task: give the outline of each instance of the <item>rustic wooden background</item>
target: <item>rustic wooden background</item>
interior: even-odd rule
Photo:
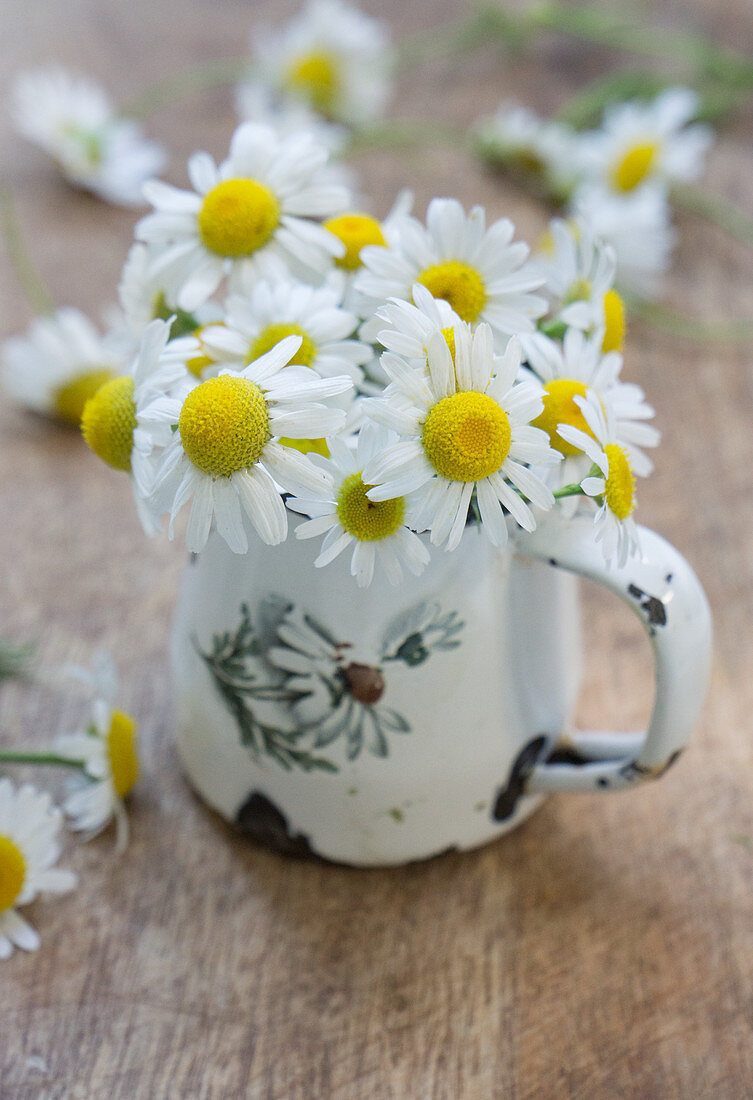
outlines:
[[[674,541],[691,559],[708,590],[717,622],[712,692],[691,750],[661,783],[621,795],[555,796],[518,832],[480,851],[397,870],[365,872],[287,861],[234,836],[193,797],[180,776],[172,740],[166,645],[182,554],[178,546],[142,539],[126,482],[88,455],[78,437],[4,404],[0,411],[2,490],[0,632],[39,642],[39,684],[0,689],[0,738],[42,745],[80,719],[82,703],[54,670],[105,645],[122,669],[123,704],[140,718],[146,773],[131,806],[132,841],[122,861],[113,857],[111,835],[67,848],[64,863],[81,872],[80,889],[69,898],[32,907],[44,944],[38,955],[15,954],[0,973],[0,1095],[5,1100],[59,1098],[482,1098],[617,1097],[733,1100],[753,1095],[753,807],[752,791],[753,361],[748,346],[691,343],[633,324],[625,372],[648,390],[665,436],[655,476],[644,487],[639,517]],[[206,58],[238,55],[255,20],[288,16],[292,3],[191,0],[69,0],[15,0],[5,6],[0,49],[3,94],[18,69],[54,59],[98,77],[122,100],[162,75]],[[13,136],[1,121],[2,174],[13,189],[32,254],[58,303],[78,305],[95,317],[112,298],[135,218],[67,188],[38,153]],[[624,57],[549,36],[527,58],[511,61],[492,49],[403,72],[395,113],[465,123],[511,96],[547,113],[584,82]],[[590,590],[586,595],[589,688],[581,709],[582,723],[638,728],[650,706],[650,668],[644,639],[628,612]],[[454,194],[515,218],[522,236],[537,236],[544,212],[527,196],[445,149],[404,155],[381,152],[360,157],[376,212],[385,213],[400,185],[414,187],[420,212],[433,194]],[[753,254],[695,218],[685,215],[667,300],[704,318],[751,316]],[[172,149],[171,179],[183,183],[185,157],[197,147],[223,156],[233,124],[229,93],[215,89],[158,112],[149,129]],[[650,15],[667,26],[700,28],[741,49],[753,49],[753,17],[747,0],[665,0]],[[753,109],[746,109],[721,137],[711,157],[708,186],[749,206],[753,203]],[[388,19],[396,37],[450,20],[462,9],[450,0],[370,0],[364,7]],[[26,328],[29,312],[4,258],[0,321],[3,336]]]

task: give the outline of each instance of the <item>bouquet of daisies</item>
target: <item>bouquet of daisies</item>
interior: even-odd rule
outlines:
[[[369,585],[377,563],[393,582],[424,567],[433,548],[456,549],[467,524],[478,524],[495,545],[505,544],[511,524],[532,532],[541,514],[556,507],[566,516],[587,496],[606,555],[622,561],[635,549],[635,479],[652,468],[644,450],[658,440],[642,390],[621,380],[622,303],[613,286],[616,266],[613,249],[593,234],[586,219],[551,223],[549,248],[535,259],[505,217],[488,224],[483,209],[440,197],[429,203],[425,223],[411,215],[404,195],[383,224],[361,210],[316,133],[307,129],[281,134],[268,126],[247,121],[237,129],[223,164],[200,152],[189,160],[190,191],[152,180],[143,189],[154,209],[139,222],[121,286],[123,340],[135,341],[130,370],[102,385],[83,407],[82,428],[87,443],[107,464],[129,473],[145,529],[156,532],[166,517],[171,538],[177,514],[188,505],[187,548],[201,552],[213,525],[235,553],[247,552],[249,529],[269,545],[284,541],[293,518],[296,537],[321,541],[311,563],[323,567],[347,548],[358,584]]]

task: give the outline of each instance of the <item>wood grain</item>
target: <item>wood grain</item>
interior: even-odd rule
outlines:
[[[65,862],[81,873],[81,887],[69,899],[31,909],[44,946],[34,957],[17,952],[0,973],[0,1095],[3,1099],[310,1098],[679,1098],[733,1100],[753,1095],[753,804],[752,794],[753,610],[753,364],[749,346],[704,346],[676,340],[635,324],[630,331],[626,374],[646,387],[665,435],[656,473],[643,492],[641,515],[689,556],[707,587],[716,616],[716,655],[710,699],[690,752],[661,783],[622,795],[554,797],[514,835],[484,849],[398,870],[361,872],[284,860],[234,836],[196,801],[178,774],[165,649],[182,554],[178,547],[142,539],[126,484],[87,455],[78,437],[5,405],[0,410],[2,490],[0,621],[2,633],[40,642],[40,684],[0,691],[0,737],[42,745],[81,716],[81,703],[53,671],[108,647],[121,665],[123,703],[140,717],[146,773],[132,804],[132,843],[120,862],[113,858],[111,836],[67,848]],[[0,50],[4,90],[18,69],[53,58],[100,78],[123,100],[148,81],[203,58],[238,55],[255,20],[287,16],[292,4],[132,0],[127,4],[13,0],[5,5]],[[13,137],[2,121],[2,162],[36,261],[58,301],[96,313],[112,299],[134,218],[66,188],[36,152]],[[545,112],[620,56],[549,37],[528,58],[512,61],[491,50],[403,74],[396,112],[465,123],[511,96]],[[580,714],[584,724],[633,727],[645,719],[650,702],[650,667],[642,635],[628,613],[591,590],[586,593],[589,689]],[[448,150],[361,156],[373,209],[384,214],[400,185],[414,187],[420,212],[432,194],[454,194],[515,218],[522,236],[535,237],[545,216],[527,197]],[[707,317],[751,315],[753,255],[695,218],[684,217],[668,298],[683,310]],[[149,129],[173,150],[171,179],[183,183],[185,157],[197,147],[222,156],[234,122],[228,93],[213,90],[156,114]],[[706,7],[702,0],[654,4],[652,16],[671,27],[699,27],[750,53],[753,23],[746,0]],[[711,158],[708,185],[752,208],[753,127],[749,108],[719,142]],[[459,9],[449,0],[424,0],[412,6],[372,0],[365,5],[402,35],[451,18]],[[23,330],[30,316],[6,265],[0,295],[2,334]]]

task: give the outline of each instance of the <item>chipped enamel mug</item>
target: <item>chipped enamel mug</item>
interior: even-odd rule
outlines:
[[[204,800],[228,820],[276,850],[361,866],[397,864],[480,845],[515,828],[553,791],[617,791],[661,776],[685,747],[705,696],[710,657],[710,615],[704,592],[685,559],[657,534],[640,527],[641,554],[620,567],[606,565],[590,517],[549,518],[531,535],[516,531],[503,551],[493,548],[477,528],[468,528],[454,553],[436,552],[422,575],[395,587],[377,575],[369,589],[357,588],[345,554],[325,569],[314,569],[310,544],[293,539],[271,548],[252,537],[249,553],[236,557],[214,532],[205,550],[186,567],[173,636],[173,668],[177,702],[179,751],[187,776]],[[623,600],[643,623],[654,655],[656,696],[646,734],[580,733],[571,724],[579,683],[578,575],[594,579]]]

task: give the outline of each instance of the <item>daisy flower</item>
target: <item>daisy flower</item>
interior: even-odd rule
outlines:
[[[511,334],[533,330],[533,319],[545,311],[546,301],[530,293],[541,285],[542,279],[526,261],[529,250],[525,242],[511,242],[515,226],[507,219],[500,219],[486,230],[484,209],[477,205],[467,216],[457,200],[434,198],[428,206],[426,229],[414,218],[406,217],[399,222],[396,246],[388,248],[365,247],[361,253],[364,269],[356,280],[356,288],[376,299],[398,298],[409,300],[414,283],[423,284],[434,297],[446,300],[462,320],[474,324],[487,322],[502,342]]]
[[[15,788],[8,778],[0,778],[0,959],[9,958],[15,946],[27,951],[37,950],[40,943],[38,934],[17,911],[17,907],[31,902],[41,893],[63,894],[72,890],[77,885],[77,877],[73,872],[53,867],[60,854],[59,834],[62,823],[62,813],[51,804],[49,793],[36,791],[30,784]]]
[[[370,401],[370,416],[396,431],[401,438],[368,463],[362,474],[370,500],[377,502],[416,491],[414,522],[417,530],[431,529],[431,542],[454,550],[462,536],[474,491],[482,527],[494,545],[504,545],[508,534],[503,505],[522,528],[533,531],[537,523],[529,503],[546,510],[553,505],[553,494],[527,464],[545,466],[559,462],[560,455],[550,447],[546,433],[530,424],[542,412],[543,404],[535,384],[516,382],[520,364],[520,341],[511,339],[502,358],[494,356],[491,328],[483,323],[473,334],[465,324],[454,329],[454,357],[442,333],[431,336],[428,346],[428,376],[389,351],[381,359],[392,382],[384,398]]]
[[[118,851],[124,850],[128,839],[128,824],[124,802],[138,780],[140,768],[136,739],[138,725],[132,716],[114,708],[117,680],[114,665],[108,656],[99,654],[92,673],[81,670],[71,670],[93,688],[94,694],[89,721],[84,731],[58,737],[54,749],[59,756],[82,763],[84,774],[72,780],[72,789],[63,805],[64,812],[71,820],[71,829],[87,832],[91,838],[100,832],[114,819],[116,823],[116,846]]]
[[[376,317],[387,324],[377,332],[377,338],[384,348],[416,363],[425,365],[429,340],[435,333],[442,333],[452,351],[455,325],[462,324],[461,319],[445,299],[435,298],[423,284],[416,284],[412,289],[412,302],[394,298],[376,310]]]
[[[550,295],[553,318],[588,333],[600,328],[604,330],[603,351],[621,351],[624,339],[625,325],[624,303],[613,287],[616,271],[616,257],[613,248],[595,237],[590,223],[583,219],[552,219],[546,238],[549,248],[544,248],[535,259],[545,280],[544,292]]]
[[[170,281],[164,271],[159,267],[157,254],[142,242],[136,242],[131,247],[122,271],[118,291],[119,299],[127,328],[139,339],[144,328],[154,319],[166,320],[172,319],[171,336],[176,337],[195,334],[196,330],[207,324],[221,320],[222,310],[216,303],[205,302],[192,313],[178,309],[177,298],[180,286],[174,279]]]
[[[180,283],[176,305],[190,312],[211,296],[225,276],[250,267],[256,276],[286,269],[287,262],[297,262],[322,273],[335,256],[342,254],[343,246],[334,236],[312,219],[332,215],[347,204],[347,191],[321,177],[327,161],[327,152],[309,133],[280,137],[269,127],[244,122],[232,137],[229,157],[218,167],[207,153],[194,153],[187,166],[194,191],[185,191],[154,179],[145,185],[144,194],[156,209],[137,224],[136,237],[151,244],[159,256],[156,269],[170,282]]]
[[[356,315],[342,308],[342,289],[329,285],[313,287],[288,277],[272,280],[240,282],[239,293],[229,296],[224,324],[203,329],[201,339],[209,353],[222,365],[241,366],[267,352],[286,336],[295,335],[301,338],[300,345],[290,361],[295,364],[311,368],[323,377],[348,374],[355,383],[364,376],[360,366],[373,357],[372,348],[352,338],[358,323]]]
[[[288,366],[301,344],[301,336],[289,336],[241,370],[224,370],[216,377],[192,384],[183,400],[161,394],[144,409],[141,423],[163,433],[167,424],[173,436],[164,451],[149,503],[156,515],[171,511],[169,535],[172,539],[175,516],[189,499],[193,498],[186,536],[187,549],[197,553],[205,546],[214,517],[219,533],[235,553],[245,553],[248,543],[241,510],[245,511],[264,542],[271,545],[281,542],[287,534],[287,517],[280,491],[304,494],[320,491],[327,477],[301,453],[278,442],[282,436],[297,439],[322,438],[336,433],[345,422],[345,412],[318,403],[352,388],[350,377],[321,378],[308,367]]]
[[[402,715],[384,703],[383,698],[388,689],[387,679],[373,653],[355,653],[351,642],[339,642],[310,616],[293,609],[285,617],[277,629],[279,644],[270,648],[267,655],[271,663],[287,675],[284,687],[296,697],[290,708],[297,728],[312,735],[314,749],[344,739],[347,760],[357,759],[364,747],[377,758],[388,755],[388,737],[394,733],[408,733],[411,727]]]
[[[114,342],[102,337],[84,314],[74,308],[63,308],[51,314],[35,318],[25,336],[7,339],[2,346],[3,378],[6,389],[18,403],[39,413],[78,427],[85,403],[105,382],[122,373],[124,365],[122,352]]]
[[[144,504],[154,488],[155,468],[155,447],[164,447],[171,441],[172,435],[169,425],[150,423],[148,432],[140,423],[142,412],[156,397],[175,388],[184,389],[189,385],[187,366],[199,349],[198,341],[188,337],[169,342],[171,328],[169,323],[155,319],[145,329],[130,373],[107,381],[87,402],[82,413],[81,428],[86,443],[102,460],[113,468],[131,474],[138,513],[146,533],[153,534],[160,530],[160,524]]]
[[[589,222],[593,235],[613,247],[616,260],[616,286],[628,293],[646,299],[656,296],[663,275],[669,267],[675,234],[670,224],[670,212],[665,193],[661,188],[646,186],[626,194],[617,194],[595,185],[583,184],[573,196],[572,209],[575,215]]]
[[[570,425],[562,425],[559,432],[568,442],[582,450],[593,463],[592,474],[581,481],[581,487],[587,496],[598,498],[600,505],[595,515],[596,539],[601,542],[607,563],[615,558],[621,568],[629,557],[639,551],[638,532],[632,515],[636,505],[635,466],[631,450],[618,442],[609,409],[605,411],[597,395],[589,390],[585,397],[576,398],[588,428],[588,433]]]
[[[325,120],[305,102],[287,95],[278,96],[266,81],[250,80],[240,84],[236,90],[235,100],[236,112],[241,122],[253,122],[269,126],[281,136],[288,136],[306,131],[312,132],[318,144],[326,148],[333,158],[342,153],[347,142],[348,132],[345,127]]]
[[[140,127],[132,121],[116,117],[112,105],[102,88],[85,78],[72,75],[61,69],[53,68],[24,73],[18,78],[12,92],[12,120],[17,131],[46,152],[56,161],[70,182],[94,193],[110,202],[126,206],[143,205],[142,187],[146,180],[162,169],[166,158],[161,146],[143,138]]]
[[[697,179],[703,171],[705,155],[712,141],[713,133],[710,127],[700,124],[688,125],[697,113],[699,100],[695,92],[688,88],[675,87],[664,90],[652,103],[630,102],[611,105],[605,111],[601,130],[581,136],[583,167],[588,176],[610,190],[622,195],[631,193],[648,182],[658,182],[664,185],[678,181],[687,182]]]
[[[542,119],[530,110],[516,103],[502,103],[493,117],[481,121],[477,128],[477,132],[483,155],[492,162],[504,164],[527,179],[543,184],[548,192],[563,197],[568,195],[577,180],[577,168],[575,150],[577,138],[572,129],[553,120]]]
[[[362,125],[380,116],[391,93],[391,76],[392,60],[387,33],[383,24],[339,0],[310,0],[306,8],[279,31],[268,31],[252,42],[255,64],[264,82],[276,91],[297,98],[328,118],[355,125]]]
[[[315,562],[316,567],[326,566],[348,547],[353,546],[350,569],[360,588],[368,586],[372,581],[376,562],[380,564],[392,584],[402,581],[401,560],[413,574],[418,575],[429,561],[429,553],[422,541],[410,530],[408,505],[403,495],[377,502],[370,501],[367,494],[371,486],[362,479],[363,468],[394,441],[391,434],[372,423],[360,430],[355,453],[342,438],[329,439],[330,460],[319,463],[331,477],[319,495],[287,500],[288,508],[312,518],[296,527],[296,537],[302,539],[325,536],[320,553]]]

